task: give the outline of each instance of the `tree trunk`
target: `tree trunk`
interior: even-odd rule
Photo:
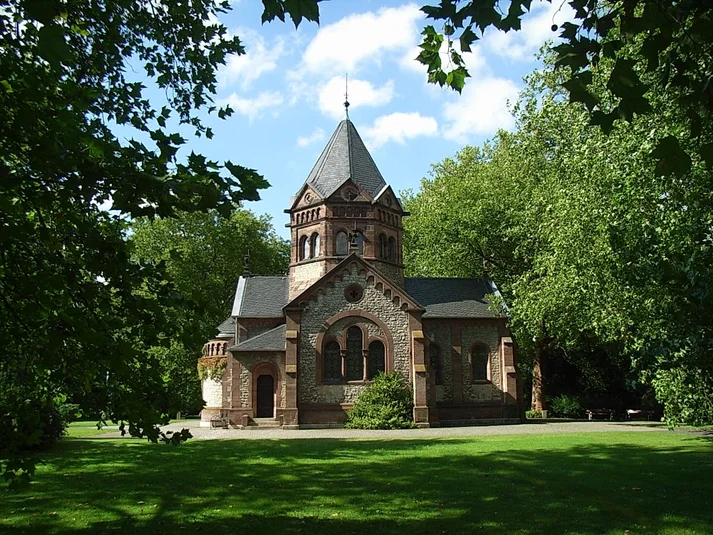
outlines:
[[[545,352],[545,346],[542,342],[536,344],[536,352],[532,375],[532,391],[531,410],[536,411],[541,411],[545,410],[543,378],[542,379],[543,364]]]

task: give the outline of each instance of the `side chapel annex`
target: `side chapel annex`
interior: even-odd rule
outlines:
[[[484,422],[519,422],[519,386],[513,343],[504,318],[490,310],[486,295],[498,293],[490,279],[405,278],[402,253],[403,217],[408,216],[390,186],[386,183],[349,118],[340,123],[287,210],[291,232],[291,262],[287,276],[251,276],[246,272],[239,278],[231,315],[218,328],[218,335],[205,345],[201,361],[207,369],[225,370],[220,377],[205,376],[202,385],[205,404],[200,424],[208,426],[214,416],[226,417],[232,426],[280,426],[285,429],[341,425],[354,401],[378,372],[396,372],[412,385],[414,400],[413,421],[419,426]]]

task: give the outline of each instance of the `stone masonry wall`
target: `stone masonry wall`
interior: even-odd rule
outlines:
[[[331,317],[344,310],[364,310],[372,313],[385,323],[393,339],[394,347],[394,370],[408,380],[410,372],[410,355],[408,321],[408,315],[396,305],[372,284],[367,284],[365,274],[359,274],[354,267],[350,273],[312,301],[307,304],[301,315],[300,344],[298,369],[299,393],[299,402],[314,403],[353,403],[366,385],[321,385],[317,377],[315,344],[321,328]],[[358,303],[348,303],[344,296],[344,289],[351,283],[360,283],[364,288],[364,298]],[[362,324],[367,325],[370,332],[376,325],[362,317]]]
[[[482,324],[462,328],[462,344],[463,394],[464,401],[481,401],[498,400],[502,398],[502,378],[499,354],[499,333],[497,324]],[[469,384],[470,376],[469,353],[472,346],[477,342],[487,345],[490,351],[490,365],[489,374],[490,384]]]
[[[325,264],[323,261],[313,261],[305,264],[293,265],[290,269],[290,282],[289,295],[290,299],[297,295],[309,287],[324,274]]]
[[[451,331],[449,327],[434,327],[427,330],[426,334],[430,340],[438,345],[440,349],[440,357],[442,365],[443,385],[436,385],[436,401],[440,402],[445,401],[453,401],[451,347],[452,349],[451,335]]]
[[[284,355],[272,354],[257,354],[241,353],[236,357],[241,364],[239,382],[240,380],[240,403],[241,407],[249,407],[249,398],[251,390],[251,380],[252,370],[255,365],[261,362],[270,362],[276,365],[280,373],[280,396],[281,402],[278,408],[284,408],[286,394],[285,390],[284,371]]]
[[[378,261],[371,261],[372,265],[377,269],[385,276],[389,279],[395,282],[402,287],[404,286],[404,277],[403,268],[400,267],[394,264]]]

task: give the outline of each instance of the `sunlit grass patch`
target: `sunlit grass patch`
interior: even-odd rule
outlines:
[[[713,533],[713,442],[701,438],[668,432],[558,434],[552,435],[490,436],[444,439],[356,440],[317,439],[192,441],[180,447],[148,444],[137,440],[68,440],[48,455],[29,488],[0,499],[0,529],[13,533],[193,533],[368,533],[372,535],[406,533],[613,533]]]

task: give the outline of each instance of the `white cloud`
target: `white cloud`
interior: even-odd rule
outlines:
[[[325,137],[325,131],[321,128],[316,128],[311,135],[301,137],[303,136],[298,137],[297,142],[298,147],[305,147],[323,140]]]
[[[308,46],[303,57],[303,69],[312,73],[335,72],[356,72],[361,65],[367,63],[380,64],[386,55],[402,56],[405,50],[412,49],[419,39],[419,30],[417,22],[424,17],[416,4],[408,4],[395,8],[382,8],[377,11],[350,15],[341,19],[335,23],[322,27]]]
[[[427,67],[415,59],[421,52],[421,48],[417,44],[408,49],[399,61],[399,65],[406,70],[417,73],[426,73]]]
[[[363,106],[370,106],[374,107],[384,105],[391,101],[394,95],[394,83],[389,81],[379,88],[367,81],[356,79],[349,79],[349,96],[350,110]],[[334,119],[340,119],[344,117],[345,78],[336,75],[320,88],[318,98],[318,104],[321,112]]]
[[[514,119],[508,108],[508,102],[515,102],[518,96],[518,88],[512,80],[490,77],[479,79],[469,79],[463,92],[457,99],[444,105],[443,114],[447,124],[443,131],[445,138],[454,140],[461,143],[465,142],[473,135],[492,135],[499,129],[508,129],[514,127]]]
[[[481,42],[484,46],[497,55],[515,60],[532,60],[533,56],[548,39],[557,39],[558,33],[551,30],[553,24],[560,25],[567,21],[573,20],[575,12],[569,5],[559,2],[542,2],[533,6],[532,12],[522,17],[522,27],[520,31],[511,31],[506,33],[498,31],[488,31]]]
[[[372,149],[376,149],[388,142],[393,141],[403,145],[407,139],[422,136],[434,136],[438,131],[438,122],[432,117],[427,117],[417,113],[404,113],[398,112],[388,115],[382,116],[376,119],[373,125],[362,129],[362,133],[366,142]]]
[[[225,65],[218,70],[218,83],[222,86],[230,86],[239,81],[243,90],[247,89],[253,82],[266,73],[275,70],[278,61],[284,50],[284,41],[278,38],[271,48],[266,45],[264,38],[255,32],[250,30],[240,28],[233,31],[241,37],[247,52],[242,55],[233,54],[228,57]]]
[[[235,93],[220,101],[221,105],[228,105],[237,112],[248,117],[251,122],[262,115],[263,111],[275,108],[281,104],[284,100],[281,93],[272,91],[274,92],[263,92],[254,98],[244,98],[239,96]]]

